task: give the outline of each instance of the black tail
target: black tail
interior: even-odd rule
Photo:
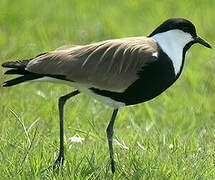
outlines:
[[[6,62],[2,64],[2,67],[7,68],[11,68],[4,73],[4,74],[9,75],[15,75],[13,74],[22,75],[18,77],[11,80],[7,81],[3,83],[3,87],[7,87],[15,85],[23,82],[32,80],[37,79],[43,77],[43,75],[35,74],[37,73],[32,73],[26,70],[25,69],[27,65],[30,62],[31,58],[30,60],[26,60],[11,62]]]

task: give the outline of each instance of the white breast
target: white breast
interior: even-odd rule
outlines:
[[[157,42],[164,52],[168,55],[172,62],[174,67],[175,73],[177,75],[182,67],[183,55],[183,49],[185,46],[187,44],[193,40],[192,36],[188,33],[184,32],[180,30],[169,30],[169,31],[157,34],[151,37]]]
[[[31,82],[37,82],[41,81],[57,83],[64,84],[68,85],[77,89],[81,92],[92,97],[97,100],[103,103],[108,106],[116,108],[120,108],[125,106],[125,103],[119,102],[112,99],[108,97],[102,96],[95,93],[91,90],[89,85],[85,84],[81,84],[74,82],[67,81],[59,79],[57,79],[50,77],[41,77],[43,78],[34,79],[36,80],[31,80]]]

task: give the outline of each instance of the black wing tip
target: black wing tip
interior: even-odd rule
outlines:
[[[5,68],[10,67],[10,66],[12,62],[4,62],[1,66]]]
[[[20,65],[19,61],[14,61],[16,62],[9,61],[11,62],[6,62],[2,64],[2,67],[7,68],[20,68],[21,63]]]
[[[3,87],[9,87],[9,86],[6,82],[1,85]]]
[[[23,75],[13,79],[7,81],[2,84],[3,87],[7,87],[12,86],[25,82],[41,78],[43,77],[43,75],[33,74],[25,74],[27,75]]]
[[[1,84],[1,87],[6,88],[4,87],[9,87],[14,85],[13,80],[11,84],[11,80],[7,81],[2,83],[4,84]]]
[[[47,54],[49,52],[44,52],[46,53],[42,53],[33,58],[28,59],[24,60],[12,61],[3,62],[5,63],[1,64],[2,67],[7,68],[12,68],[21,69],[25,69],[28,63],[35,58],[36,58],[43,55]]]
[[[25,69],[27,65],[31,59],[27,60],[23,60],[17,61],[9,61],[2,64],[1,66],[5,68],[12,68],[21,69]]]
[[[23,69],[10,69],[8,70],[3,74],[7,75],[11,75],[15,74],[20,75],[30,74],[31,73]]]

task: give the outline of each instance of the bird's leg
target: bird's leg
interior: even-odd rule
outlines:
[[[63,119],[63,111],[64,105],[68,99],[80,93],[77,89],[76,91],[74,91],[70,93],[60,97],[58,101],[59,114],[60,124],[60,144],[59,155],[55,162],[54,163],[53,168],[55,168],[57,166],[61,166],[63,165],[64,157],[64,127],[63,122],[64,124]]]
[[[108,142],[109,147],[110,159],[112,173],[116,172],[115,171],[114,158],[113,148],[112,141],[113,143],[113,139],[114,129],[113,131],[114,121],[115,121],[118,110],[119,109],[114,109],[110,122],[106,130]]]

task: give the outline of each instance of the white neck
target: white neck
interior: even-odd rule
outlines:
[[[168,55],[172,62],[174,67],[175,73],[177,75],[182,67],[183,55],[183,49],[185,46],[187,44],[194,39],[192,37],[189,33],[184,32],[180,30],[169,30],[169,31],[161,33],[156,34],[151,38],[153,39],[157,42],[164,52]]]

